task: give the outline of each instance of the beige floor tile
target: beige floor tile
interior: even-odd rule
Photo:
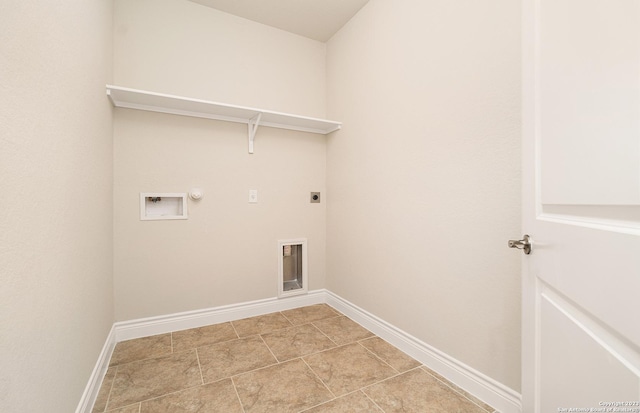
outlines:
[[[300,325],[327,318],[340,316],[341,314],[325,304],[320,304],[283,311],[282,313],[293,325]]]
[[[129,340],[117,343],[111,358],[109,366],[112,366],[150,358],[165,356],[172,354],[171,339],[171,333],[158,335]]]
[[[118,367],[107,406],[108,410],[120,407],[198,385],[203,384],[195,349],[186,352],[176,353],[169,356],[138,361],[122,365]]]
[[[240,375],[233,378],[239,396],[246,413],[294,413],[317,405],[333,398],[331,393],[301,359],[291,361]]]
[[[444,412],[451,413],[486,413],[485,411],[444,384],[420,368],[416,368],[393,378],[371,386],[363,390],[369,397],[387,413],[440,413]]]
[[[382,339],[378,337],[373,337],[368,339],[360,341],[360,343],[388,364],[400,372],[403,372],[417,367],[421,365],[421,363],[410,357],[398,349]]]
[[[333,413],[384,413],[403,412],[492,413],[495,409],[454,385],[327,305],[321,304],[236,321],[127,341],[117,344],[95,403],[92,413],[200,413],[213,412],[236,413],[276,412]]]
[[[291,327],[292,325],[288,320],[279,313],[270,314],[243,319],[232,322],[240,338],[241,337],[245,337],[253,335],[269,333],[284,328]]]
[[[243,413],[241,405],[233,385],[231,379],[226,379],[220,381],[192,388],[164,396],[153,400],[142,402],[141,406],[140,413]]]
[[[140,403],[136,403],[132,405],[131,405],[121,408],[113,410],[111,410],[107,413],[139,413],[140,411]]]
[[[461,394],[490,413],[494,413],[495,409],[469,393],[452,383],[442,376],[430,369],[423,365],[422,369],[451,388],[455,391]]]
[[[202,347],[197,350],[205,384],[228,377],[271,365],[277,362],[262,339],[258,335],[221,343],[210,346]]]
[[[375,405],[373,401],[360,391],[358,391],[339,398],[321,405],[308,410],[305,410],[304,413],[384,413],[381,409]]]
[[[395,370],[379,359],[358,343],[354,343],[305,357],[304,359],[312,369],[336,396],[343,395],[397,374]]]
[[[106,406],[116,372],[117,367],[109,367],[106,373],[102,383],[98,394],[92,410],[93,413],[105,412]]]
[[[192,329],[177,331],[172,333],[173,351],[176,352],[187,350],[198,347],[215,344],[221,342],[237,339],[238,337],[231,323],[223,323]]]
[[[373,337],[372,333],[345,316],[340,316],[317,321],[313,322],[313,324],[337,344],[340,345],[351,343],[368,337]]]
[[[266,334],[262,336],[265,341],[273,353],[280,362],[332,348],[336,346],[335,344],[314,326],[311,324],[306,324],[301,326],[293,327]]]

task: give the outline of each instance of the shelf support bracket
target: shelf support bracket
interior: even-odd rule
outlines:
[[[249,151],[248,149],[249,154],[254,154],[254,143],[255,135],[257,131],[262,114],[263,113],[259,113],[258,115],[248,121],[248,139]]]

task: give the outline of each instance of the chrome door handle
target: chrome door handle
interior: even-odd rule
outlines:
[[[508,247],[511,248],[521,249],[527,255],[531,254],[532,249],[532,245],[530,236],[525,234],[522,240],[509,240],[508,243]]]

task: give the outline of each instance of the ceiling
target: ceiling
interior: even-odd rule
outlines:
[[[274,27],[303,36],[323,42],[327,41],[355,15],[369,0],[190,0],[190,1],[250,20]]]

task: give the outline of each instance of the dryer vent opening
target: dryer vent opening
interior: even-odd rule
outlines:
[[[279,269],[278,282],[278,296],[281,297],[291,295],[295,295],[307,292],[307,256],[306,239],[298,239],[294,240],[282,240],[278,242]]]

